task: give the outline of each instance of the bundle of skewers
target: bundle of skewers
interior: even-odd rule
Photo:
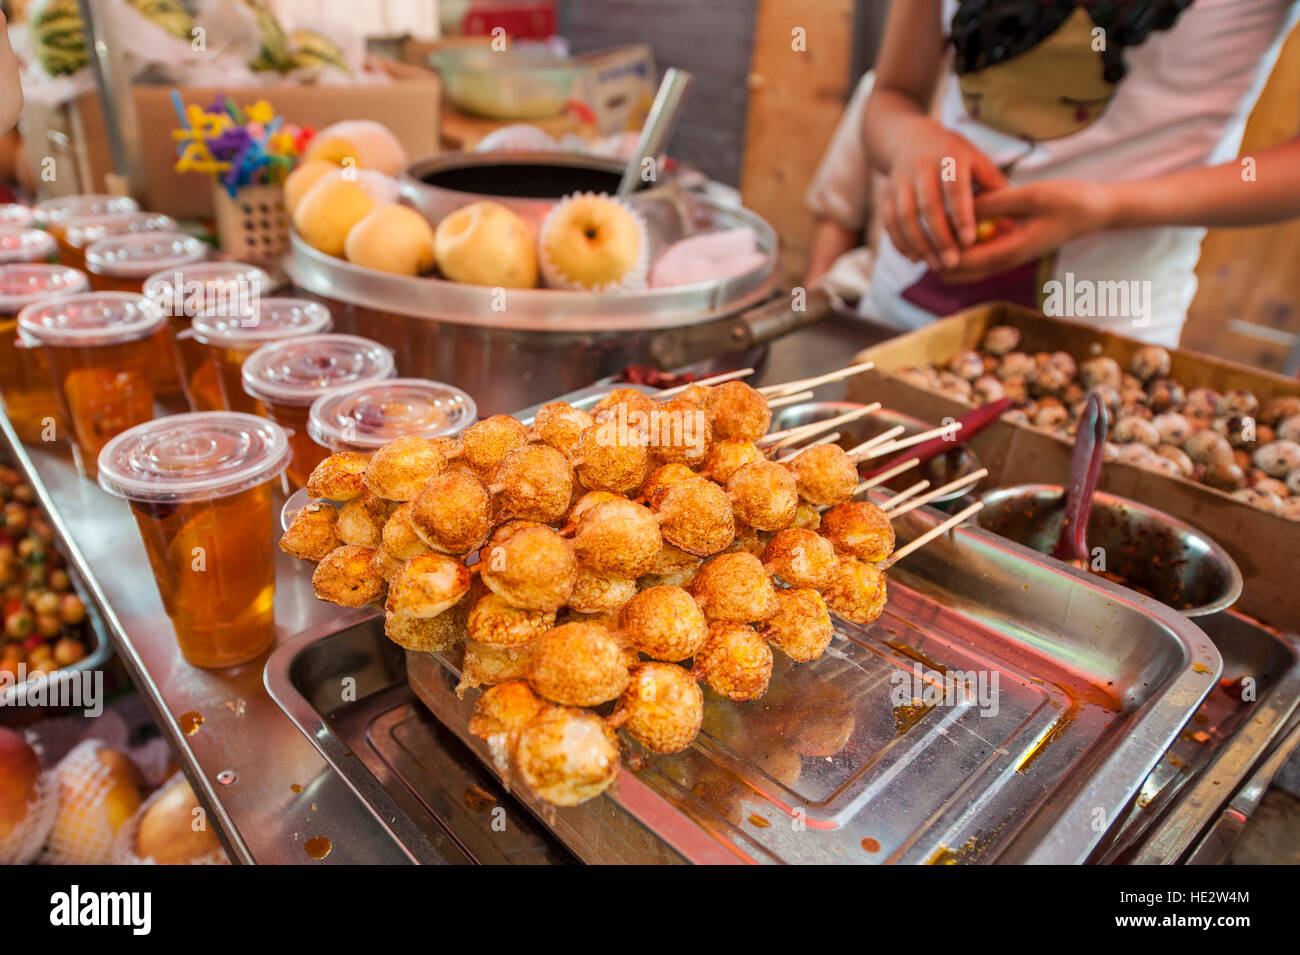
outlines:
[[[339,452],[320,463],[306,485],[313,502],[298,512],[279,544],[289,555],[318,563],[312,579],[318,598],[349,607],[382,602],[387,636],[408,651],[446,652],[464,643],[459,692],[482,686],[469,729],[487,743],[504,776],[522,779],[537,796],[554,805],[576,805],[606,790],[619,768],[618,728],[653,753],[676,753],[693,742],[703,721],[703,685],[733,701],[757,700],[767,691],[776,648],[801,664],[822,657],[834,635],[831,613],[867,625],[882,614],[887,600],[886,571],[903,557],[972,515],[978,502],[898,549],[891,520],[981,479],[982,470],[933,490],[922,480],[879,505],[859,497],[920,463],[912,457],[862,482],[858,465],[957,431],[960,422],[904,438],[896,427],[846,451],[836,429],[880,408],[874,403],[822,421],[770,433],[772,411],[811,398],[810,388],[863,371],[866,365],[758,390],[741,381],[747,369],[651,395],[632,389],[614,389],[588,412],[561,401],[543,406],[529,425],[502,414],[479,421],[456,438],[399,437],[371,456]]]

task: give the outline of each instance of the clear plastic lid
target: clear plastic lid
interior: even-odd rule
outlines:
[[[18,314],[18,328],[23,337],[42,345],[71,346],[105,345],[122,343],[148,337],[168,321],[157,306],[143,295],[123,292],[84,292],[78,294],[62,295],[27,306]]]
[[[87,246],[85,252],[87,269],[91,272],[118,277],[143,279],[162,269],[199,262],[208,256],[209,246],[195,237],[177,232],[144,232],[112,236],[102,239]]]
[[[0,264],[39,262],[49,258],[56,252],[57,242],[51,234],[41,229],[16,226],[0,225]]]
[[[235,262],[201,262],[162,270],[148,276],[143,283],[143,293],[157,302],[168,316],[194,318],[202,313],[247,319],[254,315],[256,303],[262,295],[276,286],[268,272],[250,264]]]
[[[140,206],[130,197],[102,194],[77,194],[57,197],[38,203],[33,209],[37,222],[43,225],[61,225],[74,216],[97,215],[112,213],[137,211]]]
[[[252,347],[297,336],[319,334],[328,331],[331,324],[331,312],[322,304],[306,299],[286,297],[268,297],[254,300],[252,314],[247,317],[223,315],[205,312],[194,317],[191,326],[194,338],[202,342]]]
[[[450,385],[422,379],[400,378],[373,382],[363,382],[332,390],[315,401],[310,409],[307,431],[312,440],[334,451],[373,451],[402,435],[430,437],[460,432],[477,419],[476,404],[467,393]]]
[[[297,337],[260,347],[245,360],[241,369],[244,391],[254,398],[284,405],[309,406],[327,390],[358,382],[392,378],[396,374],[393,351],[373,341],[362,337],[337,334],[325,334]]]
[[[27,206],[17,203],[0,203],[0,225],[25,227],[36,223],[36,216],[34,210]]]
[[[136,425],[109,440],[98,457],[98,482],[106,492],[134,501],[154,503],[176,503],[229,496],[262,484],[278,476],[287,466],[290,455],[287,435],[279,425],[260,417],[242,413],[221,411],[177,414]]]
[[[72,217],[67,221],[64,240],[71,247],[81,249],[109,236],[154,232],[177,232],[177,222],[166,214],[138,211]]]
[[[13,316],[26,307],[49,297],[85,291],[88,287],[87,275],[77,269],[56,264],[34,263],[0,265],[0,314]]]

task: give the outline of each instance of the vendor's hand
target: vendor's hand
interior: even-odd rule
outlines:
[[[917,117],[897,146],[891,164],[881,219],[895,247],[912,262],[924,260],[934,272],[959,266],[962,250],[974,245],[976,238],[975,191],[1001,189],[1007,182],[997,166],[965,138],[927,117]]]
[[[1112,217],[1112,192],[1105,184],[1079,181],[1047,180],[990,192],[975,198],[975,213],[980,221],[997,221],[1000,227],[992,239],[963,250],[958,266],[941,272],[943,279],[952,282],[971,282],[1018,267],[1055,251],[1068,242],[1107,227]]]

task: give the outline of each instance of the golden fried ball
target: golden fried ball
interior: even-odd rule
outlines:
[[[770,532],[760,531],[738,519],[734,522],[736,528],[734,541],[724,552],[746,552],[760,557],[765,549],[770,538]]]
[[[656,586],[671,586],[687,588],[694,579],[703,563],[702,559],[686,552],[673,545],[664,543],[648,573],[638,580],[638,586],[644,589]]]
[[[373,551],[364,547],[352,545],[343,545],[333,550],[320,561],[313,574],[313,584],[317,598],[346,607],[359,607],[377,599],[384,593],[385,581],[369,566]]]
[[[567,516],[568,522],[576,527],[582,516],[589,510],[598,504],[614,500],[627,500],[626,496],[606,491],[590,491],[581,495],[573,504]]]
[[[419,652],[441,652],[451,649],[465,637],[469,600],[462,598],[446,611],[434,617],[412,617],[390,611],[385,613],[385,634],[390,640],[406,649]]]
[[[809,447],[800,453],[788,464],[795,476],[799,494],[807,501],[822,507],[833,507],[851,499],[859,481],[858,470],[845,451],[836,444],[822,444]]]
[[[820,532],[838,550],[847,555],[869,562],[877,562],[887,559],[894,550],[895,534],[889,517],[880,507],[868,501],[850,501],[832,508],[823,515]]]
[[[466,638],[464,655],[461,667],[461,679],[456,688],[457,697],[462,697],[466,689],[486,685],[494,685],[508,681],[525,679],[536,643],[512,647],[495,647]]]
[[[523,609],[555,612],[567,603],[572,593],[577,573],[577,563],[570,543],[547,526],[535,525],[519,528],[503,538],[500,534],[480,555],[482,579],[491,590],[503,598],[509,605]]]
[[[794,527],[779,531],[767,545],[761,558],[766,568],[777,575],[792,587],[821,589],[830,583],[836,572],[838,558],[830,541],[813,531]]]
[[[621,645],[605,627],[590,623],[569,623],[551,629],[536,642],[528,671],[528,681],[535,691],[551,702],[573,706],[595,706],[618,697],[628,683],[628,665]]]
[[[361,496],[348,501],[339,512],[335,525],[335,534],[346,544],[371,548],[378,547],[382,540],[382,529],[388,518],[387,505],[368,491]]]
[[[447,610],[463,597],[469,589],[471,576],[468,568],[460,561],[443,554],[430,553],[419,555],[408,560],[390,584],[387,606],[390,611],[409,617],[435,617]]]
[[[697,467],[702,464],[712,443],[712,427],[708,413],[698,406],[678,397],[657,404],[651,413],[647,447],[656,459],[663,462],[688,464]]]
[[[653,661],[639,664],[632,669],[630,683],[620,698],[618,708],[611,718],[611,725],[619,725],[632,737],[652,751],[665,754],[678,752],[689,746],[699,733],[703,717],[703,693],[691,673],[673,664]]]
[[[782,464],[764,460],[747,464],[735,472],[726,485],[737,518],[761,531],[778,531],[790,526],[795,517],[799,496],[795,478],[792,472]]]
[[[734,701],[756,700],[766,692],[773,668],[773,656],[769,645],[758,632],[746,624],[733,621],[720,621],[711,625],[708,640],[695,656],[694,669],[696,677],[718,693]]]
[[[687,552],[701,557],[719,553],[730,545],[735,535],[735,522],[730,500],[723,489],[708,479],[697,477],[693,479],[670,485],[654,506],[663,539]]]
[[[439,435],[428,438],[438,450],[443,453],[445,459],[449,461],[462,455],[462,447],[458,438],[450,435]]]
[[[820,527],[821,519],[821,511],[819,507],[806,501],[801,501],[797,509],[795,518],[791,526],[815,531]]]
[[[451,554],[465,554],[479,547],[491,531],[490,496],[482,482],[466,471],[449,469],[431,479],[412,503],[410,515],[411,526],[425,544],[435,550]]]
[[[597,423],[618,421],[621,414],[625,423],[641,430],[648,429],[649,417],[658,406],[657,402],[645,393],[633,388],[617,388],[603,396],[593,408],[593,418]]]
[[[777,590],[779,610],[767,623],[766,636],[769,642],[780,649],[795,661],[806,662],[819,658],[829,645],[834,633],[833,626],[825,600],[819,592],[811,588]]]
[[[385,547],[382,545],[375,549],[370,561],[371,569],[386,581],[391,582],[401,570],[405,563],[405,559],[399,559],[388,553]]]
[[[523,610],[511,606],[495,593],[489,593],[478,599],[469,612],[467,623],[467,635],[474,640],[494,647],[506,647],[530,644],[552,628],[555,622],[555,613],[551,611]]]
[[[411,521],[412,503],[407,501],[395,509],[382,528],[382,548],[394,559],[403,561],[426,552],[430,549],[418,535]]]
[[[364,477],[369,460],[366,455],[354,452],[343,452],[330,455],[314,468],[306,484],[306,491],[312,498],[321,498],[342,503],[360,496],[364,489]]]
[[[556,522],[563,518],[571,503],[574,480],[573,471],[564,455],[550,446],[531,444],[513,449],[504,456],[495,473],[493,488],[496,492],[497,515],[499,520],[525,519],[546,523]]]
[[[659,553],[662,543],[659,523],[649,508],[625,499],[618,499],[600,503],[583,513],[578,523],[573,545],[574,550],[582,564],[596,572],[610,576],[636,578],[648,571]]]
[[[689,592],[679,587],[658,586],[642,591],[625,604],[619,614],[619,630],[637,650],[657,660],[676,662],[695,656],[708,637],[708,625],[705,615]]]
[[[650,460],[645,445],[632,434],[623,434],[610,424],[597,424],[582,433],[577,444],[576,457],[577,465],[576,474],[583,487],[592,490],[602,490],[629,495],[642,485],[648,473]]]
[[[594,420],[588,413],[565,402],[553,402],[542,406],[538,411],[534,419],[531,432],[533,438],[569,457],[575,452],[578,440],[582,432],[594,425]]]
[[[507,415],[495,415],[479,421],[462,432],[460,438],[462,459],[477,475],[489,481],[500,462],[508,452],[528,442],[528,430],[522,423]]]
[[[708,396],[712,390],[712,386],[698,383],[690,383],[683,391],[679,393],[679,397],[683,400],[702,408],[707,408],[707,404]]]
[[[830,585],[822,592],[829,607],[848,620],[861,624],[868,624],[875,621],[883,611],[887,601],[886,572],[877,564],[863,561],[850,557],[842,557],[838,564],[835,577]]]
[[[310,561],[318,561],[343,543],[336,535],[335,528],[339,510],[327,502],[316,502],[307,505],[296,513],[289,527],[280,538],[279,545],[280,549],[291,556]]]
[[[470,733],[486,742],[498,767],[503,770],[508,769],[508,757],[515,749],[519,733],[547,704],[535,694],[525,681],[515,680],[488,687],[479,697],[469,723]]]
[[[696,473],[688,466],[682,463],[669,463],[660,466],[652,471],[639,490],[639,497],[646,502],[652,504],[660,494],[664,492],[668,486],[696,477]]]
[[[777,612],[778,606],[775,590],[761,561],[749,552],[721,554],[705,563],[692,584],[691,593],[709,621],[725,620],[749,622],[767,620]]]
[[[714,442],[709,449],[700,474],[724,485],[742,466],[766,459],[761,450],[751,441],[739,439],[727,439]]]
[[[619,753],[615,732],[597,715],[573,708],[548,706],[520,730],[515,750],[515,759],[519,775],[531,790],[542,800],[557,806],[574,806],[598,796],[616,780],[619,767]]]
[[[637,579],[603,574],[581,564],[578,571],[573,592],[569,601],[569,606],[580,613],[601,614],[610,613],[617,610],[637,593]]]
[[[445,456],[433,439],[411,435],[403,435],[382,446],[370,459],[364,475],[365,486],[381,498],[392,501],[410,501],[418,495],[428,480],[442,471],[446,463]]]
[[[771,419],[771,414],[766,398],[744,382],[731,381],[715,386],[705,398],[705,407],[710,413],[714,435],[723,439],[739,439],[755,442],[767,432]]]

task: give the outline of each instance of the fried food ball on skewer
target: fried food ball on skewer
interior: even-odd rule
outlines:
[[[708,640],[694,658],[694,672],[696,677],[722,696],[737,702],[758,699],[766,692],[773,668],[773,656],[770,646],[756,630],[744,623],[733,621],[720,621],[711,625]]]
[[[648,437],[648,449],[655,459],[662,462],[686,464],[697,467],[701,465],[712,443],[712,427],[708,413],[696,405],[678,397],[656,404],[651,413]]]
[[[594,419],[588,413],[565,402],[552,402],[541,407],[535,416],[532,427],[529,433],[531,438],[560,452],[570,458],[576,451],[577,443],[581,433],[594,425]]]
[[[879,564],[863,561],[850,557],[842,557],[838,564],[835,577],[830,585],[823,591],[823,595],[830,608],[850,621],[861,624],[873,623],[882,613],[887,601],[887,591],[885,571]]]
[[[696,556],[708,556],[722,552],[730,545],[735,536],[735,522],[730,500],[723,489],[708,479],[697,477],[669,486],[654,505],[655,514],[664,540]]]
[[[704,407],[710,414],[713,431],[716,438],[745,440],[756,442],[767,432],[771,421],[771,413],[766,398],[750,386],[740,381],[730,381],[714,386],[704,399]]]
[[[602,397],[593,408],[592,416],[597,424],[608,422],[617,423],[621,415],[625,424],[642,431],[648,430],[650,415],[659,407],[659,403],[643,392],[630,388],[617,388]]]
[[[616,780],[619,768],[618,744],[614,731],[597,715],[569,707],[547,706],[520,730],[515,750],[515,761],[520,777],[540,799],[557,806],[575,806],[598,796]]]
[[[609,721],[610,726],[621,728],[648,749],[663,754],[678,752],[688,747],[698,735],[703,718],[703,694],[695,678],[684,669],[673,664],[653,661],[639,664],[632,669],[630,681]]]
[[[440,652],[448,650],[455,646],[465,637],[470,601],[468,593],[450,608],[435,617],[413,617],[387,610],[385,617],[385,634],[390,640],[406,649],[419,652]]]
[[[541,525],[529,525],[496,536],[486,549],[480,552],[481,577],[484,583],[511,606],[527,610],[556,612],[567,603],[573,591],[577,572],[577,562],[571,545],[553,530]]]
[[[479,686],[500,684],[508,681],[525,680],[536,642],[515,647],[495,647],[467,638],[461,669],[461,678],[456,688],[457,697],[463,697],[465,690]]]
[[[726,487],[737,518],[760,531],[779,531],[789,526],[794,520],[799,500],[798,488],[794,474],[782,464],[764,460],[745,465],[736,471],[728,481]]]
[[[799,494],[807,501],[820,507],[833,507],[851,499],[859,481],[857,467],[842,448],[834,444],[813,445],[800,453],[788,464],[795,476]]]
[[[373,551],[364,547],[352,545],[343,545],[333,550],[320,561],[313,574],[313,587],[318,598],[346,607],[360,607],[377,599],[384,594],[385,581],[371,569],[370,562]]]
[[[583,432],[578,441],[575,461],[578,480],[589,490],[600,490],[629,495],[642,485],[649,471],[649,457],[645,445],[633,439],[633,435],[620,435],[608,426],[599,424]]]
[[[385,547],[381,544],[373,553],[370,562],[371,569],[389,583],[395,578],[405,564],[405,559],[399,559],[388,553]]]
[[[894,551],[895,535],[889,516],[878,506],[868,501],[849,501],[832,508],[822,515],[820,533],[840,552],[864,561],[877,562],[885,560]]]
[[[479,697],[469,723],[470,733],[487,743],[495,765],[504,774],[508,771],[509,757],[516,747],[519,734],[523,727],[548,704],[537,696],[525,681],[515,680],[488,687]]]
[[[796,511],[795,518],[791,526],[815,531],[821,526],[821,511],[819,507],[806,501],[801,501]]]
[[[552,611],[523,610],[511,606],[495,593],[488,593],[478,599],[469,610],[465,633],[469,638],[481,643],[496,647],[514,647],[532,643],[554,626],[556,614]]]
[[[484,485],[472,474],[459,470],[446,470],[429,481],[413,502],[409,516],[412,527],[426,545],[442,553],[465,554],[481,546],[491,530],[490,496]]]
[[[393,559],[403,561],[431,550],[418,534],[411,520],[413,502],[405,502],[395,509],[383,526],[382,531],[382,549]]]
[[[725,485],[734,473],[745,465],[766,459],[761,451],[752,441],[740,439],[727,439],[714,442],[710,447],[699,474]]]
[[[429,553],[416,556],[408,560],[389,586],[387,609],[402,616],[430,618],[438,616],[456,604],[469,590],[471,579],[470,570],[460,561],[440,553]]]
[[[536,692],[551,702],[572,706],[595,706],[618,697],[628,683],[628,668],[621,644],[604,627],[590,623],[569,623],[551,629],[536,642],[528,671],[528,681]]]
[[[664,543],[648,573],[639,577],[638,586],[643,589],[658,586],[670,586],[687,588],[694,579],[703,563],[702,559],[686,552],[673,545]]]
[[[446,464],[446,458],[433,439],[411,435],[404,435],[394,439],[376,451],[369,460],[364,477],[365,486],[374,494],[389,501],[410,501],[418,495],[428,480],[442,471]]]
[[[378,547],[382,540],[382,529],[391,513],[389,504],[367,490],[364,494],[347,502],[339,512],[335,526],[335,533],[344,543],[371,548]]]
[[[660,466],[652,471],[639,490],[639,498],[652,505],[657,497],[673,484],[688,480],[697,476],[695,472],[684,463],[669,463]]]
[[[724,553],[745,552],[760,557],[767,546],[770,532],[762,532],[737,518],[735,522],[735,537]]]
[[[569,600],[569,607],[582,613],[595,614],[604,614],[616,611],[637,593],[637,579],[628,577],[605,575],[580,564],[573,592]]]
[[[498,465],[490,491],[494,491],[498,520],[532,520],[544,523],[556,522],[563,518],[571,503],[574,481],[573,471],[564,455],[550,446],[533,444],[520,446],[508,452]]]
[[[568,523],[575,526],[586,512],[597,505],[607,501],[622,500],[627,500],[626,496],[606,491],[590,491],[581,495],[571,507],[567,517]]]
[[[777,612],[779,606],[774,588],[761,561],[753,554],[742,552],[720,555],[705,563],[691,586],[691,593],[709,621],[726,620],[749,622],[767,620]]]
[[[306,484],[306,492],[313,498],[321,498],[341,503],[360,496],[365,488],[364,477],[370,459],[366,455],[354,452],[343,452],[330,455],[318,464],[311,473]]]
[[[522,423],[507,415],[495,415],[479,421],[462,432],[460,438],[462,460],[482,479],[489,482],[501,461],[507,453],[528,442],[528,430]]]
[[[313,562],[322,560],[328,553],[344,543],[336,534],[335,529],[339,511],[329,502],[315,502],[305,506],[296,513],[291,523],[279,540],[280,549],[291,556]]]
[[[581,514],[573,542],[574,552],[583,565],[596,572],[610,576],[636,578],[647,572],[660,552],[662,541],[659,522],[648,508],[623,498],[600,503]]]
[[[793,588],[822,588],[828,585],[835,576],[838,560],[835,550],[830,541],[813,531],[801,528],[788,528],[777,533],[768,544],[763,553],[762,560],[767,570],[774,573]]]
[[[770,643],[780,649],[796,662],[807,662],[819,658],[825,651],[834,635],[833,627],[826,601],[817,590],[810,588],[777,590],[779,610],[767,623],[764,635]]]
[[[657,660],[676,662],[695,656],[708,638],[709,630],[705,615],[689,592],[679,587],[657,586],[643,591],[627,602],[620,611],[618,619],[621,632],[637,650]]]

